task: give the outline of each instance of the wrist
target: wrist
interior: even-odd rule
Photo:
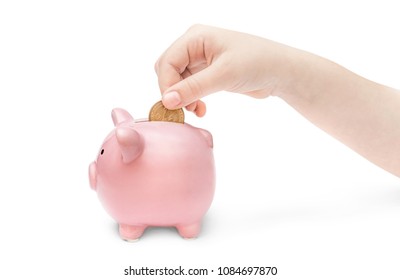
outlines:
[[[342,82],[347,70],[333,62],[319,56],[300,50],[292,48],[287,57],[284,78],[281,86],[277,91],[275,95],[279,97],[292,106],[296,107],[297,103],[307,103],[309,104],[315,102],[315,100],[319,98],[320,94],[329,91],[334,91],[337,86]]]

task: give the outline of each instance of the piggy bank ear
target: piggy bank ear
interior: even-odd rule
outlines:
[[[127,164],[131,162],[137,158],[142,153],[143,149],[143,142],[142,138],[139,133],[135,130],[131,128],[127,127],[118,127],[115,132],[117,141],[121,150],[122,157],[122,161]]]
[[[213,148],[213,138],[211,134],[211,133],[206,130],[202,129],[199,128],[200,133],[201,133],[206,140],[207,143],[210,148]]]
[[[119,108],[115,108],[114,110],[113,108],[111,115],[112,115],[112,119],[115,126],[124,122],[133,120],[133,118],[126,110]]]

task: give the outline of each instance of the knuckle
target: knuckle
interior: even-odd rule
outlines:
[[[187,33],[196,33],[194,34],[200,33],[205,29],[205,25],[199,24],[197,23],[192,25],[188,28]]]
[[[199,29],[201,26],[202,25],[197,23],[192,25],[188,28],[188,31],[193,31]]]

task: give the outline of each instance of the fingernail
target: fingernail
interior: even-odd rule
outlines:
[[[181,104],[181,98],[178,92],[174,91],[170,91],[172,92],[165,93],[162,98],[163,104],[167,107],[171,108],[175,108]]]

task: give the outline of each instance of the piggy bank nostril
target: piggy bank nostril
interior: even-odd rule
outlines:
[[[102,156],[104,152],[104,149],[102,149],[100,153]]]

